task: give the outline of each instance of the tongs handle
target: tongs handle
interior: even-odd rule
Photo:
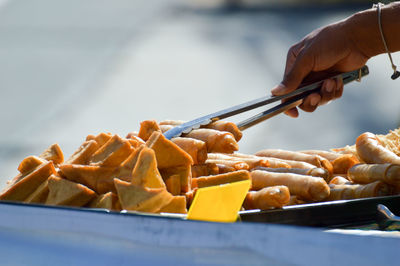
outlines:
[[[254,116],[240,122],[237,125],[240,130],[246,129],[263,121],[279,114],[296,106],[300,104],[299,101],[303,99],[312,93],[319,92],[323,84],[324,80],[323,80],[304,86],[300,86],[300,88],[287,94],[280,96],[272,97],[275,98],[284,99],[288,99],[287,101]],[[369,70],[366,65],[361,68],[357,70],[336,75],[330,78],[342,78],[344,85],[349,83],[355,80],[360,81],[363,76],[369,74]]]

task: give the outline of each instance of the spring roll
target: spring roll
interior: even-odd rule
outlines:
[[[330,161],[332,162],[333,161],[341,156],[342,156],[342,154],[334,152],[321,150],[301,150],[299,152],[311,155],[318,155],[325,158]]]
[[[332,173],[333,172],[333,168],[331,163],[326,159],[318,155],[312,155],[306,154],[299,152],[290,151],[277,149],[266,149],[256,153],[256,155],[260,156],[271,157],[288,160],[299,161],[308,163],[313,165],[317,167],[321,167],[326,169],[330,172]]]
[[[288,203],[290,199],[290,195],[289,190],[286,186],[274,186],[268,187],[262,189],[258,191],[249,191],[247,194],[243,205],[246,210],[255,209],[259,209],[264,210],[274,208],[281,208]]]
[[[206,143],[208,152],[232,153],[238,150],[239,147],[233,135],[228,132],[224,132],[212,129],[206,129],[202,128],[193,130],[184,136],[204,141]]]
[[[357,138],[356,143],[356,149],[359,156],[365,163],[374,164],[381,164],[385,163],[400,164],[400,157],[391,151],[382,146],[381,143],[375,134],[368,132],[362,134]]]
[[[270,157],[266,157],[258,156],[250,154],[246,154],[240,153],[234,152],[236,153],[229,154],[230,156],[238,158],[257,158],[255,159],[266,161],[266,165],[271,168],[291,168],[291,166],[287,163],[282,160]],[[311,167],[315,167],[309,164],[307,164]],[[293,161],[293,162],[298,163],[297,161]],[[300,164],[302,163],[300,162],[299,162]]]
[[[290,198],[289,202],[284,206],[288,206],[297,205],[308,203],[307,202],[301,199],[300,199],[295,195],[291,195]]]
[[[264,158],[255,156],[251,157],[244,157],[231,156],[230,154],[214,153],[208,153],[208,157],[209,159],[222,160],[228,160],[246,162],[244,163],[248,164],[250,169],[260,166],[266,167],[270,164],[268,164],[268,160]]]
[[[236,170],[249,170],[249,165],[246,163],[242,161],[237,161],[222,159],[208,159],[207,158],[206,163],[213,163],[219,165],[223,165],[234,168]]]
[[[348,184],[352,184],[352,182],[344,177],[342,176],[337,176],[333,177],[329,183],[329,184],[340,185]]]
[[[259,190],[265,187],[281,185],[284,185],[288,187],[291,194],[297,195],[306,200],[319,201],[324,199],[329,196],[329,187],[323,178],[289,173],[279,173],[269,172],[260,170],[256,170],[251,172],[252,185],[252,190]]]
[[[384,196],[390,195],[390,187],[386,184],[380,181],[376,181],[369,184],[364,185],[358,184],[351,184],[337,185],[331,184],[330,186],[331,190],[331,194],[329,196],[327,200],[341,200],[361,198]]]
[[[243,134],[242,133],[234,122],[223,121],[219,120],[221,121],[216,121],[210,124],[203,126],[205,128],[214,129],[216,130],[230,132],[235,138],[237,142],[241,139]]]
[[[328,181],[329,178],[329,173],[326,169],[322,168],[313,168],[309,169],[293,168],[276,168],[260,167],[256,167],[252,170],[262,170],[271,172],[284,173],[292,173],[296,174],[313,176],[317,177],[321,177]]]
[[[358,164],[349,169],[348,174],[349,179],[353,181],[354,183],[358,183],[362,184],[371,183],[375,181],[381,181],[396,186],[400,185],[400,165],[387,163],[388,164]]]

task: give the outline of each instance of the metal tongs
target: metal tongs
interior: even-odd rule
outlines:
[[[287,94],[279,96],[271,96],[273,97],[266,96],[210,114],[179,125],[165,132],[164,135],[167,139],[180,136],[182,134],[188,133],[193,130],[216,121],[242,113],[263,106],[286,99],[286,101],[275,106],[267,110],[236,124],[241,131],[261,122],[296,106],[300,104],[299,101],[311,94],[319,91],[325,79],[310,84],[302,85],[297,89]],[[329,78],[342,78],[344,85],[355,80],[360,81],[363,76],[369,74],[369,70],[366,65],[357,70],[332,76]]]

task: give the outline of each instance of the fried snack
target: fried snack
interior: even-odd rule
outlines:
[[[201,164],[205,162],[207,158],[207,148],[206,143],[200,140],[195,139],[191,138],[186,138],[179,137],[175,138],[172,138],[171,141],[182,149],[190,155],[192,159],[194,164]]]
[[[53,144],[40,155],[39,156],[39,157],[48,161],[54,161],[52,162],[56,165],[63,163],[64,159],[64,156],[62,151],[58,144],[56,143],[57,144]]]
[[[226,159],[207,159],[206,162],[208,164],[213,163],[211,164],[215,164],[218,166],[222,165],[230,168],[236,170],[249,170],[250,168],[248,164],[242,161],[237,161]]]
[[[191,188],[191,182],[192,178],[191,173],[191,169],[190,165],[188,166],[180,166],[161,169],[159,169],[159,170],[164,181],[164,182],[171,182],[171,180],[169,181],[168,180],[170,177],[175,175],[179,176],[180,192],[179,194],[188,192]],[[177,181],[173,181],[174,187],[177,185]]]
[[[290,166],[284,163],[281,163],[282,161],[278,159],[274,158],[264,157],[250,154],[246,154],[235,152],[236,153],[228,154],[227,155],[227,156],[241,159],[250,159],[262,162],[261,164],[266,167],[271,165],[285,167],[290,167]]]
[[[114,173],[114,178],[117,178],[125,180],[129,180],[132,175],[133,168],[135,167],[137,160],[141,150],[146,146],[143,145],[141,146],[140,146],[132,152],[124,162],[118,167],[117,168]]]
[[[193,130],[184,136],[204,141],[206,143],[208,152],[232,153],[238,150],[239,147],[234,137],[231,133],[227,132],[217,131],[219,130],[201,128]]]
[[[356,142],[356,146],[357,152],[359,156],[365,163],[374,164],[390,163],[395,164],[400,164],[400,157],[394,153],[382,146],[379,140],[374,133],[367,132],[362,134],[357,138]]]
[[[296,174],[312,176],[319,177],[323,178],[326,182],[330,177],[329,173],[326,169],[322,168],[313,168],[309,169],[293,168],[276,168],[260,167],[256,167],[252,170],[260,170],[272,172],[281,173],[292,173]]]
[[[297,168],[295,166],[301,165],[303,166],[305,165],[309,167],[307,168],[314,168],[314,166],[310,164],[302,162],[292,161],[283,160],[269,157],[260,157],[268,161],[268,167],[273,168],[292,168],[292,167],[289,163],[293,162],[294,164],[293,168]],[[305,166],[304,168],[306,168]]]
[[[202,176],[214,175],[219,174],[219,170],[218,166],[214,163],[203,163],[205,164],[201,164],[193,165],[191,168],[192,178],[194,178]]]
[[[122,138],[117,135],[115,135],[102,146],[93,154],[89,164],[98,165],[108,167],[116,167],[120,165],[131,153],[133,149],[128,140]]]
[[[127,139],[132,147],[133,148],[135,149],[144,144],[146,143],[142,140],[139,140],[139,138],[135,139],[137,138],[130,138],[128,139]]]
[[[7,181],[7,185],[6,189],[12,186],[20,180],[31,172],[35,170],[38,166],[43,164],[47,162],[47,161],[43,159],[36,156],[29,156],[24,159],[23,160],[18,167],[18,170],[21,172],[11,180]]]
[[[295,205],[304,204],[307,202],[303,200],[298,198],[296,195],[291,195],[290,198],[289,202],[284,206],[290,206]]]
[[[306,200],[319,201],[324,199],[329,196],[329,187],[323,178],[289,173],[275,173],[266,171],[256,170],[251,172],[252,186],[252,190],[259,190],[265,187],[281,185],[286,185],[289,189],[290,193],[298,196]]]
[[[159,126],[161,130],[162,133],[164,133],[169,130],[175,127],[172,125],[162,125],[160,124]]]
[[[28,156],[20,163],[18,167],[18,171],[22,174],[21,176],[30,172],[37,168],[40,165],[46,162],[48,162],[44,159],[40,158],[36,156]]]
[[[166,125],[177,126],[182,124],[186,122],[185,121],[179,120],[166,120],[162,121],[158,124],[161,125]]]
[[[110,140],[113,136],[111,133],[101,133],[96,136],[92,135],[88,135],[86,138],[86,141],[93,140],[97,142],[100,148],[102,146]]]
[[[45,203],[49,193],[48,183],[48,179],[42,183],[24,202],[27,203]]]
[[[164,179],[164,182],[166,186],[168,193],[169,191],[172,195],[176,196],[181,194],[181,178],[179,174],[174,174],[169,176]]]
[[[281,164],[288,165],[288,167],[282,166],[279,167],[290,168],[309,169],[316,168],[316,166],[306,162],[292,160],[278,159],[274,158],[275,161],[279,161],[280,163]],[[273,164],[271,164],[272,158],[268,157],[263,157],[267,159],[269,163],[269,167],[273,168],[277,168],[278,167],[273,167]],[[278,163],[279,162],[274,163],[277,165]]]
[[[264,210],[274,208],[281,208],[288,203],[290,199],[290,195],[289,190],[286,186],[274,186],[268,187],[262,189],[258,191],[249,191],[247,194],[243,205],[246,210],[255,209],[259,209]]]
[[[115,167],[107,167],[92,165],[88,166],[88,165],[64,164],[59,166],[62,176],[71,181],[83,184],[93,190],[99,194],[103,194],[111,191],[115,193],[115,189],[113,180],[115,171]],[[126,181],[130,181],[132,177],[130,176],[125,176],[123,177]]]
[[[139,137],[138,136],[138,132],[134,131],[129,133],[128,133],[126,137],[126,139],[128,139],[132,145],[132,146],[136,148],[142,144],[145,144],[145,141]]]
[[[23,201],[31,194],[45,181],[46,181],[49,176],[56,173],[55,167],[51,161],[50,161],[43,164],[39,165],[36,169],[20,178],[16,183],[11,186],[7,187],[0,195],[0,200]]]
[[[287,160],[305,162],[313,165],[317,167],[322,168],[321,167],[326,169],[331,173],[333,172],[333,168],[331,163],[326,159],[318,155],[311,155],[299,152],[290,151],[277,149],[264,149],[264,150],[257,152],[256,155],[261,156],[268,157],[272,157]],[[302,167],[297,167],[300,168],[304,168]]]
[[[114,181],[118,196],[120,202],[123,209],[128,210],[136,211],[149,212],[155,213],[160,211],[162,207],[166,206],[172,201],[173,197],[166,189],[162,188],[147,188],[140,186],[133,185],[128,182],[123,181],[118,179],[114,179]]]
[[[353,166],[359,163],[361,163],[360,162],[357,157],[351,154],[345,154],[343,155],[342,155],[333,161],[332,160],[333,169],[333,173],[338,174],[346,174],[349,169]]]
[[[131,183],[134,185],[147,187],[150,188],[164,188],[166,187],[160,174],[157,167],[156,159],[154,151],[150,148],[144,147],[139,154],[137,162],[132,172],[132,179]]]
[[[342,176],[337,176],[333,177],[329,183],[329,184],[340,185],[348,184],[352,184],[352,182],[344,177]]]
[[[193,188],[193,189],[186,193],[184,195],[186,199],[187,209],[189,209],[191,205],[198,188]]]
[[[222,174],[232,172],[239,170],[241,169],[236,169],[233,167],[227,165],[215,163],[217,164],[215,164],[218,168],[218,173],[216,174]]]
[[[358,184],[350,184],[336,185],[332,184],[330,185],[331,193],[327,199],[328,200],[343,200],[348,199],[365,198],[370,197],[385,196],[390,195],[390,189],[388,185],[380,181],[376,181],[369,184],[364,185]]]
[[[224,160],[237,161],[246,163],[249,167],[249,169],[252,169],[259,166],[266,167],[270,166],[269,165],[268,160],[262,157],[254,156],[235,156],[234,154],[230,155],[231,154],[213,153],[208,153],[208,159],[220,160]]]
[[[214,129],[219,131],[223,131],[230,132],[234,137],[237,142],[241,139],[243,134],[242,133],[234,122],[223,121],[219,120],[221,121],[216,121],[207,125],[201,127],[212,129]]]
[[[45,204],[50,205],[56,205],[71,206],[80,207],[86,204],[96,196],[95,192],[83,185],[52,175],[48,180],[48,187],[49,191],[47,199]]]
[[[392,164],[389,163],[385,164],[358,164],[349,169],[348,174],[349,179],[355,183],[365,184],[374,182],[375,181],[381,181],[396,186],[400,185],[400,165]]]
[[[216,121],[207,125],[201,126],[203,128],[214,129],[214,130],[230,132],[234,137],[236,141],[240,140],[242,136],[242,132],[239,129],[235,123],[230,122],[226,121],[223,121],[219,120],[221,121]],[[177,120],[165,120],[159,123],[159,124],[162,131],[164,132],[174,127],[182,124],[186,122],[187,121]]]
[[[335,152],[328,151],[322,150],[300,150],[302,151],[297,151],[299,152],[311,155],[318,155],[325,158],[331,162],[343,155],[343,154]]]
[[[100,195],[95,198],[89,203],[88,207],[93,208],[101,208],[105,209],[118,211],[121,210],[121,206],[119,202],[118,196],[114,193],[113,192],[109,192],[104,194]]]
[[[354,155],[352,154],[341,154],[339,153],[320,150],[307,150],[303,151],[299,151],[306,154],[314,155],[318,155],[325,158],[330,161],[333,167],[333,173],[336,174],[343,174],[347,173],[347,170],[357,163],[360,163],[359,159]]]
[[[138,137],[145,141],[147,141],[150,137],[152,134],[152,133],[156,131],[161,132],[161,130],[156,121],[154,120],[145,120],[140,123],[140,129],[138,133]]]
[[[186,202],[186,197],[184,196],[174,196],[169,204],[166,205],[159,210],[160,213],[180,213],[185,214],[187,213]]]
[[[146,143],[146,146],[154,150],[156,155],[157,160],[157,164],[159,168],[167,168],[181,166],[189,166],[193,164],[193,160],[192,160],[191,156],[178,146],[171,141],[166,139],[160,132],[153,132],[153,133]]]
[[[196,187],[200,188],[219,185],[229,183],[240,181],[248,180],[250,179],[250,175],[248,171],[242,170],[238,170],[240,171],[230,172],[228,173],[211,176],[206,176],[197,178],[192,180],[192,184]]]
[[[99,147],[98,143],[94,140],[88,140],[83,143],[66,161],[65,164],[80,164],[84,165],[88,164],[91,157],[99,148]]]

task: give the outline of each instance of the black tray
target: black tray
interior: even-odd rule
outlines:
[[[392,196],[336,201],[289,206],[280,209],[260,211],[247,211],[239,213],[241,220],[245,222],[257,222],[281,224],[285,224],[320,227],[333,227],[338,228],[342,227],[367,224],[377,222],[377,205],[382,204],[386,206],[396,214],[400,212],[400,195]]]

